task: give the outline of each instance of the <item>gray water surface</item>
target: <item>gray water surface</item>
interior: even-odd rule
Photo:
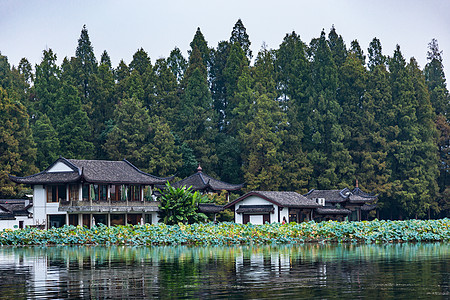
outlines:
[[[72,247],[61,246],[53,247],[0,247],[0,299],[6,299],[185,299],[215,299],[219,298],[238,299],[405,299],[450,299],[450,244],[332,245],[309,244],[292,246],[193,247],[133,247],[129,246],[107,247],[94,246]]]

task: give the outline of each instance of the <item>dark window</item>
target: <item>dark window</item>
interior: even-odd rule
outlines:
[[[134,185],[130,185],[129,188],[130,192],[130,196],[129,200],[132,201],[140,201],[140,186]]]
[[[69,225],[72,225],[77,226],[78,224],[78,214],[69,214]]]
[[[83,219],[83,226],[90,227],[90,214],[83,214],[82,221]]]
[[[100,201],[105,201],[103,202],[107,201],[107,185],[99,185],[99,197]]]
[[[123,214],[112,214],[110,215],[111,221],[111,225],[125,225],[125,215]]]
[[[150,224],[152,224],[152,214],[146,214],[145,217],[145,223]]]
[[[78,185],[70,185],[69,188],[69,199],[72,201],[77,201],[79,198],[79,189]]]
[[[93,214],[93,217],[95,221],[95,223],[98,227],[99,224],[101,224],[107,225],[107,215],[105,214]]]
[[[66,217],[65,215],[48,215],[48,228],[56,227],[57,228],[61,227],[65,225]]]
[[[142,214],[127,214],[127,224],[135,225],[140,224],[140,219],[141,221]]]
[[[246,214],[244,214],[243,217],[243,224],[245,224],[249,223],[250,219],[250,215]]]
[[[47,202],[51,202],[66,201],[67,197],[66,192],[66,186],[64,185],[50,185],[48,186],[47,187]]]
[[[82,200],[85,201],[89,201],[89,188],[90,188],[89,184],[83,184],[82,189]]]
[[[263,217],[263,224],[268,223],[270,223],[270,215],[268,214],[264,214]]]

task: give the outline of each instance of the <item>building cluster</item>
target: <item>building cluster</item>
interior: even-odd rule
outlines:
[[[168,181],[172,181],[173,177],[162,178],[143,172],[126,160],[120,161],[84,160],[66,159],[61,157],[44,171],[25,177],[8,176],[13,182],[31,186],[33,190],[32,200],[0,200],[0,228],[22,228],[26,226],[35,226],[41,228],[60,227],[66,224],[73,225],[81,225],[89,227],[102,223],[108,226],[133,224],[158,223],[158,190]],[[304,195],[294,192],[270,191],[251,191],[223,206],[212,204],[200,204],[198,210],[213,215],[225,209],[234,210],[235,222],[258,224],[281,222],[294,222],[332,220],[340,221],[345,220],[356,221],[368,218],[368,212],[375,209],[377,197],[363,192],[357,185],[353,190],[347,188],[340,190],[312,190]],[[227,201],[230,192],[242,190],[243,184],[232,184],[221,181],[205,174],[199,166],[195,174],[172,184],[176,187],[192,187],[193,191],[200,191],[204,193],[226,193]]]

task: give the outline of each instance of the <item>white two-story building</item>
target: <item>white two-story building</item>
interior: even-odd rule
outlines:
[[[73,225],[84,225],[89,227],[95,224],[118,225],[145,223],[156,223],[158,219],[157,213],[159,204],[153,194],[155,184],[163,184],[172,178],[160,178],[144,172],[139,169],[126,160],[120,161],[90,160],[83,160],[67,159],[60,157],[50,167],[39,173],[24,177],[9,176],[12,181],[21,184],[31,185],[33,189],[33,225],[39,225],[45,228],[62,226],[66,224]]]

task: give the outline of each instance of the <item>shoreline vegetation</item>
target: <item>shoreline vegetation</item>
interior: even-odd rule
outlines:
[[[13,245],[17,246],[34,245],[150,245],[196,245],[200,246],[213,245],[281,244],[316,243],[391,243],[414,242],[450,242],[450,218],[436,220],[418,220],[396,221],[379,220],[355,222],[345,222],[328,221],[317,223],[312,221],[308,222],[283,224],[277,223],[261,225],[248,224],[244,225],[226,222],[217,224],[212,223],[187,225],[183,224],[174,225],[156,224],[117,226],[109,227],[102,225],[89,228],[78,226],[67,226],[45,230],[33,228],[28,228],[17,230],[5,229],[0,232],[0,245]]]

